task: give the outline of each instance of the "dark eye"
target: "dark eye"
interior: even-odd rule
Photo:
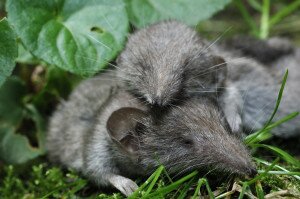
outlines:
[[[190,139],[184,138],[182,141],[185,146],[192,146],[193,145],[193,141]]]

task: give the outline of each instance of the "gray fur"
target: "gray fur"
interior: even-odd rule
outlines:
[[[290,69],[290,75],[285,93],[288,97],[284,98],[277,117],[285,116],[287,112],[299,110],[297,99],[300,95],[298,86],[299,78],[299,73],[297,69],[300,57],[299,49],[273,62],[268,62],[264,65],[251,58],[238,58],[243,53],[238,50],[229,50],[225,47],[217,46],[207,49],[208,45],[206,41],[197,36],[195,31],[177,22],[172,21],[158,24],[139,31],[131,36],[125,49],[118,59],[119,68],[116,72],[118,77],[126,79],[125,83],[118,80],[115,73],[105,73],[97,77],[82,82],[74,91],[67,102],[62,102],[50,120],[47,144],[50,159],[67,167],[76,169],[100,186],[114,186],[126,195],[130,195],[138,186],[131,179],[136,176],[142,176],[151,173],[158,165],[163,164],[170,173],[177,176],[193,169],[208,171],[215,169],[219,171],[243,175],[252,175],[256,172],[248,152],[242,142],[230,131],[239,132],[242,126],[251,130],[255,130],[262,127],[273,110],[280,85],[280,81],[283,71],[280,67],[283,63]],[[293,121],[276,129],[277,135],[287,137],[299,132],[299,126]],[[223,110],[213,101],[217,99],[209,95],[203,95],[206,91],[216,93],[218,87],[227,87],[218,100]],[[151,104],[161,105],[158,109],[151,108],[139,98],[143,97]],[[123,112],[129,109],[130,114],[122,117]],[[223,64],[223,60],[219,56],[225,57],[228,67]],[[129,118],[142,117],[135,120]],[[129,92],[125,90],[130,86]],[[226,69],[228,72],[226,80]]]
[[[129,170],[135,168],[130,166],[130,159],[119,154],[117,148],[108,135],[106,130],[105,123],[112,112],[123,106],[135,107],[146,111],[146,107],[129,94],[120,90],[120,85],[116,80],[114,74],[106,73],[94,78],[82,82],[73,92],[70,96],[68,101],[61,103],[54,114],[50,119],[49,128],[47,136],[47,144],[48,154],[51,161],[62,165],[66,167],[73,168],[81,172],[93,181],[100,186],[107,186],[112,184],[124,194],[128,195],[138,187],[132,180],[120,175],[120,164],[118,167],[114,158],[118,159],[122,158],[123,164],[121,166]],[[127,172],[129,176],[131,172]]]
[[[153,125],[146,124],[146,128],[145,132],[141,137],[141,145],[140,152],[142,157],[149,157],[142,159],[142,165],[147,166],[163,164],[169,173],[179,175],[194,169],[199,169],[203,171],[207,171],[216,169],[215,172],[240,174],[241,175],[252,175],[256,172],[251,160],[248,150],[246,149],[241,140],[230,133],[230,130],[224,122],[222,114],[216,103],[214,103],[209,98],[201,97],[187,100],[179,106],[173,107]],[[149,156],[150,153],[153,157]]]
[[[263,41],[249,37],[236,37],[228,41],[225,45],[211,44],[197,34],[195,30],[181,23],[174,21],[168,21],[159,23],[138,31],[129,37],[126,47],[117,60],[119,68],[118,74],[127,84],[130,91],[154,105],[165,106],[174,104],[178,101],[196,96],[209,94],[219,98],[231,127],[234,133],[241,133],[243,129],[252,132],[261,128],[271,115],[275,105],[280,86],[280,82],[284,72],[283,68],[289,68],[290,74],[281,106],[275,119],[281,118],[294,111],[299,111],[299,81],[300,71],[297,67],[300,58],[299,53],[287,39],[273,38]],[[295,136],[300,134],[300,126],[297,119],[292,120],[275,129],[274,134],[283,137]],[[223,57],[227,64],[222,62]]]
[[[158,112],[149,111],[148,107],[123,89],[123,85],[115,81],[108,80],[111,74],[102,74],[102,75],[85,81],[78,86],[71,95],[68,101],[61,104],[51,119],[47,139],[47,146],[50,160],[66,167],[73,168],[81,172],[99,186],[108,186],[112,185],[126,195],[130,195],[138,186],[130,179],[136,176],[148,175],[152,172],[161,164],[165,165],[170,174],[177,176],[194,169],[199,169],[205,172],[216,169],[222,173],[245,175],[254,175],[256,171],[247,150],[240,140],[231,134],[216,103],[205,97],[201,97],[184,101],[180,106],[170,108],[162,115],[157,116]],[[118,130],[129,126],[123,123],[129,117],[119,118],[123,121],[116,121],[114,128],[109,128],[109,121],[113,114],[125,108],[135,108],[145,113],[146,117],[137,119],[135,128],[113,137],[109,129]],[[128,143],[136,147],[127,147]]]
[[[226,45],[227,49],[236,50],[240,51],[243,54],[249,57],[255,58],[257,60],[263,63],[267,63],[272,62],[279,59],[284,56],[290,54],[294,49],[289,40],[283,38],[275,37],[263,41],[249,36],[243,36],[239,35],[232,38],[225,42],[228,44]]]
[[[236,101],[231,99],[224,102],[233,106],[237,106],[243,111],[236,111],[236,114],[229,112],[225,114],[230,115],[236,115],[234,120],[238,122],[242,120],[243,126],[248,131],[252,132],[261,129],[271,115],[274,109],[281,84],[282,79],[286,69],[289,69],[289,74],[280,106],[278,111],[274,120],[275,121],[284,117],[291,113],[300,111],[300,100],[299,102],[300,90],[299,86],[300,84],[300,50],[292,46],[287,40],[278,38],[272,38],[266,41],[256,41],[256,47],[252,46],[252,50],[247,51],[248,47],[247,42],[243,49],[243,43],[238,44],[239,48],[232,50],[235,44],[227,43],[225,50],[219,46],[214,50],[224,57],[227,63],[228,71],[228,81],[226,93],[230,93],[230,88],[238,89],[240,93],[236,93]],[[274,135],[286,138],[300,135],[299,115],[298,117],[288,122],[282,124],[273,130]],[[266,46],[270,49],[263,59],[263,50],[260,50],[261,53],[258,58],[254,53],[251,57],[238,58],[243,55],[244,51],[249,52],[254,51],[255,47],[259,49]],[[278,55],[281,49],[282,54]],[[228,110],[228,105],[224,107]],[[235,122],[235,126],[240,125]],[[240,100],[241,96],[243,100]]]
[[[209,92],[213,92],[216,88],[222,86],[227,68],[223,67],[223,60],[219,57],[212,55],[208,48],[209,44],[198,36],[195,30],[181,23],[174,21],[167,21],[159,23],[138,31],[130,36],[124,51],[120,55],[117,60],[119,68],[118,73],[121,78],[125,80],[131,90],[136,94],[145,98],[152,105],[166,106],[177,100],[183,99],[191,94],[202,91]]]

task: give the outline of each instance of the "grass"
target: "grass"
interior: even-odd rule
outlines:
[[[174,182],[167,181],[166,173],[163,166],[160,166],[140,187],[130,198],[132,199],[137,198],[147,199],[148,198],[185,198],[188,196],[191,198],[199,198],[200,195],[210,198],[224,198],[230,196],[234,198],[243,198],[247,196],[251,198],[269,198],[275,195],[288,196],[291,198],[300,198],[300,171],[291,171],[283,167],[282,163],[278,164],[279,158],[271,163],[255,157],[255,161],[259,169],[259,173],[255,178],[245,181],[239,179],[235,179],[234,183],[225,182],[222,186],[212,189],[209,184],[208,180],[204,178],[200,178],[197,171],[191,173]],[[86,180],[81,178],[75,173],[71,171],[64,172],[59,168],[50,166],[45,163],[33,166],[26,180],[15,170],[13,166],[5,166],[5,175],[0,188],[1,198],[7,199],[20,198],[24,198],[28,199],[35,198],[73,198],[76,196],[79,198],[116,198],[114,199],[124,198],[120,193],[104,194],[100,194],[95,190],[88,194],[85,193],[89,186]],[[285,164],[287,168],[296,169],[291,165]]]
[[[212,188],[208,180],[195,171],[175,181],[172,180],[163,166],[158,167],[156,171],[145,181],[141,183],[139,187],[129,198],[134,199],[140,198],[144,199],[157,198],[177,198],[182,199],[188,197],[194,199],[204,195],[207,198],[246,198],[271,198],[279,196],[285,196],[291,198],[300,198],[300,161],[278,147],[261,143],[272,137],[270,131],[277,126],[297,116],[299,113],[293,113],[277,121],[272,122],[280,104],[288,74],[288,70],[283,79],[275,108],[270,118],[264,127],[260,130],[246,137],[244,141],[254,152],[260,149],[266,150],[272,152],[276,158],[271,162],[265,160],[259,157],[258,152],[253,159],[258,167],[258,175],[252,179],[244,180],[236,178],[233,182],[229,180],[218,186]],[[35,198],[115,198],[113,199],[125,198],[120,193],[100,194],[98,190],[90,186],[87,181],[72,171],[63,171],[59,168],[50,166],[46,163],[33,165],[29,172],[18,171],[18,167],[8,166],[4,166],[0,176],[3,180],[0,184],[0,198],[8,199],[19,198],[24,198],[28,199]],[[26,172],[26,176],[22,175]]]
[[[287,5],[279,11],[278,11],[272,15],[270,12],[271,8],[271,5],[272,1],[268,0],[256,1],[258,0],[249,0],[245,1],[239,0],[235,0],[232,2],[234,2],[238,10],[240,11],[241,15],[246,23],[249,27],[253,35],[259,38],[264,39],[268,38],[268,37],[273,26],[277,24],[283,20],[283,19],[299,9],[300,5],[300,0],[295,0]],[[259,28],[258,25],[255,19],[246,7],[246,3],[244,2],[247,2],[253,10],[260,14],[260,19]]]

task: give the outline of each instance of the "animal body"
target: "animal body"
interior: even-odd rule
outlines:
[[[275,116],[274,121],[278,120],[294,112],[300,112],[300,103],[299,99],[300,95],[300,49],[293,46],[288,40],[280,38],[273,38],[266,40],[260,40],[241,36],[230,40],[224,45],[217,46],[214,50],[221,56],[223,56],[227,63],[228,72],[227,79],[227,87],[223,100],[225,112],[228,116],[227,118],[229,122],[234,129],[239,129],[243,128],[248,133],[261,129],[268,120],[273,112],[281,85],[283,77],[288,68],[289,73],[280,106]],[[274,129],[272,133],[277,136],[284,138],[300,136],[300,129],[299,116],[292,120],[284,123]]]
[[[232,173],[240,175],[255,175],[256,171],[247,149],[242,143],[240,134],[242,128],[255,129],[260,128],[269,116],[274,107],[279,87],[282,70],[277,73],[275,68],[283,62],[287,62],[291,71],[297,69],[299,50],[294,50],[293,54],[287,53],[276,61],[262,60],[258,57],[250,58],[251,48],[247,53],[248,58],[237,59],[244,55],[244,51],[234,46],[211,44],[201,37],[192,29],[185,25],[175,21],[169,21],[153,25],[137,32],[130,36],[126,47],[117,60],[118,66],[114,72],[107,72],[96,77],[82,82],[73,92],[67,101],[61,103],[50,120],[47,138],[47,146],[50,160],[64,166],[76,169],[99,186],[114,186],[126,195],[130,195],[137,187],[133,178],[150,174],[158,165],[163,164],[170,174],[182,174],[194,169],[208,172],[212,170],[223,173]],[[294,82],[300,81],[296,72],[290,76],[286,93],[297,91],[291,98],[287,98],[279,112],[280,116],[291,110],[297,109],[298,105],[290,104],[299,94]],[[300,128],[294,123],[290,123],[278,130],[280,136],[294,135],[295,129]],[[263,109],[265,116],[258,120]],[[283,134],[288,129],[290,133]]]
[[[131,179],[135,177],[148,175],[156,169],[161,164],[165,166],[170,175],[183,174],[194,169],[199,169],[204,172],[209,172],[212,168],[216,172],[241,175],[254,175],[256,171],[248,152],[241,140],[232,134],[217,104],[205,97],[201,97],[184,101],[180,106],[169,109],[162,115],[156,115],[157,113],[149,110],[150,108],[122,88],[122,84],[111,80],[111,74],[107,73],[85,81],[76,88],[67,101],[62,103],[51,118],[47,138],[47,146],[50,160],[67,167],[76,169],[99,186],[114,186],[126,195],[130,195],[138,187]]]
[[[275,119],[279,119],[295,111],[300,111],[299,99],[300,95],[299,83],[300,73],[298,64],[300,59],[299,52],[287,39],[274,38],[264,41],[248,37],[237,37],[228,41],[225,45],[214,42],[210,42],[199,36],[195,30],[177,21],[159,23],[138,31],[130,36],[127,44],[117,61],[119,67],[118,76],[125,80],[126,84],[134,94],[145,99],[149,104],[164,107],[194,96],[208,95],[220,98],[219,102],[222,106],[233,132],[240,134],[244,130],[249,133],[262,128],[274,110],[283,75],[286,69],[290,69],[290,74],[281,105]],[[281,137],[288,137],[300,135],[299,117],[295,119],[286,123],[275,129],[274,134]]]

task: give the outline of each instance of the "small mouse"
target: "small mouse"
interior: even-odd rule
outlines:
[[[57,108],[49,122],[46,145],[49,159],[53,162],[68,168],[72,168],[80,172],[98,185],[103,186],[107,186],[112,185],[128,196],[137,187],[136,183],[124,176],[141,170],[130,166],[133,164],[131,155],[127,155],[131,152],[131,137],[126,135],[127,131],[121,132],[122,128],[130,130],[137,123],[136,119],[142,118],[147,110],[147,107],[130,94],[122,89],[122,84],[116,78],[114,71],[110,71],[84,81],[72,92],[67,101],[63,101]],[[137,116],[141,118],[134,118]]]
[[[138,96],[144,98],[149,104],[163,107],[195,94],[209,94],[216,93],[217,88],[222,88],[226,75],[226,71],[225,62],[222,57],[214,55],[209,48],[209,43],[198,35],[194,29],[178,21],[163,21],[145,28],[137,31],[130,36],[124,50],[117,59],[118,69],[118,76],[125,81],[128,86],[129,90]],[[215,85],[210,83],[215,81]]]
[[[143,98],[150,104],[162,107],[174,104],[178,101],[200,95],[211,95],[216,97],[222,106],[232,130],[235,134],[241,134],[245,130],[250,133],[263,127],[274,110],[285,67],[290,69],[290,74],[281,106],[274,120],[279,119],[294,111],[299,111],[298,97],[300,97],[298,86],[300,73],[297,67],[300,58],[298,50],[287,39],[273,38],[263,41],[247,36],[235,37],[220,45],[214,42],[210,43],[197,34],[195,30],[177,21],[163,21],[140,30],[130,36],[127,44],[124,50],[117,59],[118,67],[118,76],[125,81],[130,91]],[[296,119],[283,124],[275,130],[274,134],[283,137],[297,136],[300,131]]]
[[[249,133],[261,129],[268,120],[274,109],[284,74],[287,68],[289,70],[289,74],[283,94],[280,106],[274,119],[274,121],[281,119],[291,113],[300,111],[300,103],[299,99],[300,95],[300,48],[294,47],[287,39],[277,38],[272,38],[265,40],[261,40],[248,37],[236,37],[227,41],[225,45],[218,45],[215,50],[218,55],[223,56],[227,63],[228,72],[227,87],[223,97],[223,109],[232,128],[240,129],[242,128]],[[300,135],[299,116],[292,120],[284,123],[272,130],[273,134],[282,138],[286,138]],[[251,42],[256,45],[250,45]]]
[[[50,120],[49,128],[47,136],[47,147],[50,160],[66,167],[76,169],[99,186],[113,186],[127,196],[137,189],[136,183],[132,180],[139,176],[148,176],[161,164],[165,166],[170,175],[177,176],[196,169],[206,172],[212,171],[222,173],[235,174],[243,176],[248,175],[252,176],[256,174],[256,169],[252,162],[248,151],[239,138],[232,134],[219,106],[215,101],[203,96],[182,101],[179,106],[171,106],[157,119],[157,112],[149,110],[151,106],[144,103],[125,89],[126,87],[109,73],[104,73],[97,77],[83,81],[73,92],[67,101],[61,103]]]

